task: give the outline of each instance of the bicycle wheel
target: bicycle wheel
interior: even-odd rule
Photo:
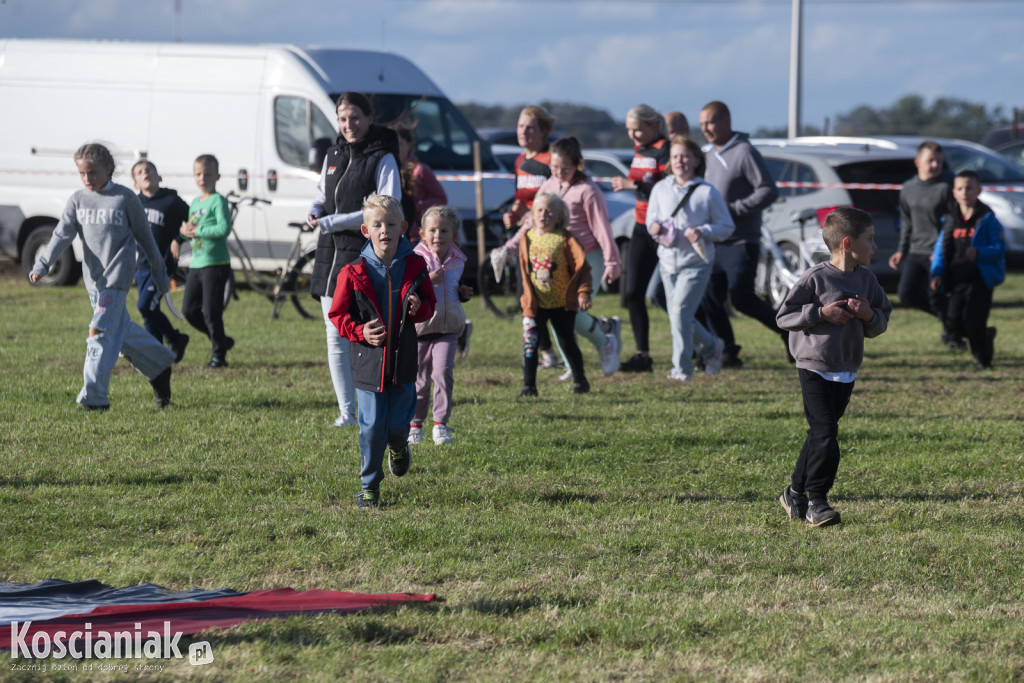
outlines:
[[[489,259],[485,259],[485,261],[478,265],[477,274],[477,281],[479,292],[489,310],[498,317],[507,320],[512,320],[519,306],[513,306],[502,312],[491,296],[514,296],[516,292],[515,275],[512,265],[518,265],[517,261],[510,260],[504,269],[501,282],[497,281]]]
[[[181,320],[186,320],[182,310],[185,287],[190,269],[188,265],[182,265],[179,261],[179,266],[171,276],[171,291],[164,294],[164,301],[172,315]],[[224,309],[226,309],[232,297],[237,298],[237,294],[235,290],[235,282],[234,271],[225,284],[223,295]]]
[[[282,283],[281,298],[287,296],[301,317],[305,319],[315,320],[320,317],[309,312],[306,307],[311,305],[313,300],[310,291],[310,286],[316,247],[312,247],[295,262]],[[281,299],[279,297],[277,305],[279,307]]]

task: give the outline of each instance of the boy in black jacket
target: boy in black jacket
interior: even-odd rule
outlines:
[[[403,236],[407,228],[399,200],[386,195],[371,195],[364,201],[362,233],[368,240],[358,260],[342,268],[338,276],[329,317],[342,336],[351,342],[351,365],[357,394],[362,488],[357,497],[357,506],[361,508],[379,507],[379,486],[384,477],[383,460],[385,446],[389,447],[388,467],[395,477],[403,476],[410,468],[411,454],[407,441],[416,403],[417,339],[414,323],[429,320],[435,310],[435,297],[425,263]]]
[[[159,251],[166,258],[164,263],[150,265],[141,248],[138,251],[135,278],[139,296],[137,306],[144,322],[145,329],[162,343],[166,342],[175,354],[175,363],[182,361],[189,338],[186,334],[179,332],[161,310],[152,274],[153,268],[164,268],[171,275],[176,259],[176,253],[172,253],[171,248],[177,237],[181,226],[188,218],[189,206],[172,190],[160,187],[161,179],[154,164],[149,160],[141,159],[132,166],[131,173],[138,196],[144,208]]]

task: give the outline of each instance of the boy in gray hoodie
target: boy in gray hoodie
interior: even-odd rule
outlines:
[[[792,481],[779,498],[790,519],[803,519],[815,527],[840,523],[840,515],[828,504],[827,495],[833,484],[839,466],[838,423],[848,405],[859,366],[863,359],[864,338],[879,336],[886,330],[892,307],[873,273],[866,268],[876,248],[873,219],[859,208],[837,208],[828,215],[822,229],[823,238],[832,253],[832,259],[809,268],[793,287],[778,312],[777,319],[780,328],[789,331],[789,350],[796,360],[802,390],[804,410],[809,427],[792,476]]]
[[[84,255],[84,279],[93,309],[83,371],[84,385],[77,398],[81,410],[105,410],[109,408],[108,390],[110,375],[119,355],[123,354],[136,369],[151,382],[158,407],[164,408],[171,402],[170,377],[175,354],[159,342],[148,332],[130,319],[126,306],[127,293],[132,284],[136,263],[136,244],[140,246],[150,263],[162,263],[163,259],[154,240],[145,212],[137,196],[129,189],[111,181],[115,166],[112,155],[102,144],[85,144],[76,151],[74,159],[85,189],[76,191],[69,200],[48,245],[28,276],[34,284],[47,272],[54,260],[70,245],[76,234],[82,238]],[[169,290],[169,281],[165,270],[158,268],[152,272],[157,298]]]

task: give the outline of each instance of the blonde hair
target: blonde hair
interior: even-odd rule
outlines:
[[[664,118],[654,109],[646,104],[638,104],[631,108],[627,113],[627,118],[632,117],[636,118],[640,123],[647,125],[655,125],[660,137],[667,138],[668,134]]]
[[[396,216],[402,221],[406,220],[399,200],[389,195],[379,194],[372,194],[367,196],[364,200],[362,209],[364,223],[367,219],[367,211],[374,208],[382,210],[387,214]]]
[[[549,192],[540,192],[535,196],[533,201],[534,205],[540,200],[545,200],[552,211],[555,214],[556,222],[555,228],[565,230],[569,223],[569,211],[567,206],[559,195]]]
[[[113,157],[109,150],[103,145],[98,143],[88,143],[78,148],[73,157],[76,162],[80,160],[86,160],[95,162],[108,172],[108,176],[112,177],[115,170],[115,162]]]
[[[447,205],[435,205],[426,209],[423,214],[420,221],[421,231],[422,232],[428,217],[437,216],[440,224],[447,225],[451,229],[453,236],[453,242],[457,243],[458,239],[459,228],[461,221],[458,213],[455,208]]]
[[[528,105],[522,109],[520,116],[526,115],[532,118],[536,121],[545,141],[553,130],[556,120],[553,116],[540,106],[534,105]]]

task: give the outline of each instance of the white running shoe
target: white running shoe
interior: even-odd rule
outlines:
[[[678,381],[684,383],[692,382],[692,375],[673,368],[669,375],[668,374],[668,379]]]
[[[348,414],[341,414],[334,422],[333,426],[339,428],[349,426],[357,426],[358,422],[355,416]]]
[[[715,351],[713,355],[708,357],[703,357],[704,363],[705,373],[708,377],[717,375],[721,371],[723,359],[722,358],[725,346],[723,339],[715,337],[714,345]]]
[[[444,445],[452,443],[451,429],[447,425],[441,424],[434,424],[432,432],[432,436],[433,440],[436,445]]]
[[[563,382],[572,379],[572,373],[571,369],[569,369],[559,376],[558,380]]]
[[[565,367],[564,363],[554,351],[546,351],[542,353],[538,368],[542,370],[547,369],[559,369]]]
[[[423,431],[422,427],[411,427],[407,441],[408,444],[418,444],[422,443],[423,437]]]

